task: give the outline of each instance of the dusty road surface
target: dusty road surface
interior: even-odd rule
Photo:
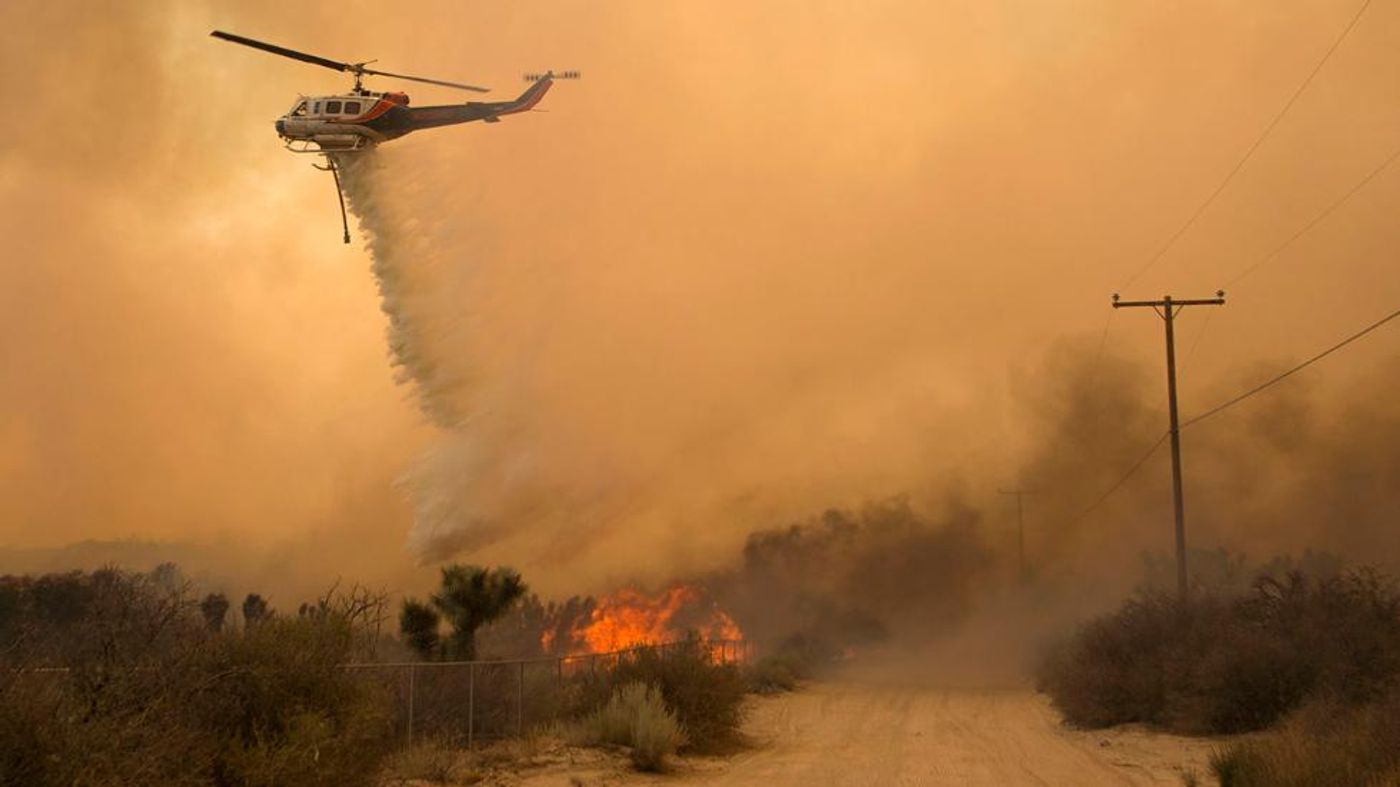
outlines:
[[[747,727],[757,746],[731,757],[686,759],[673,774],[660,777],[626,773],[620,766],[593,762],[528,774],[523,785],[599,785],[657,784],[774,787],[829,785],[836,787],[957,786],[961,787],[1159,785],[1183,785],[1183,773],[1195,772],[1206,785],[1210,750],[1219,744],[1128,729],[1081,733],[1064,729],[1044,698],[1027,691],[996,691],[917,689],[844,682],[817,684],[796,693],[755,700]]]

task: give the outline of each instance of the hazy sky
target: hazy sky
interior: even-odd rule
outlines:
[[[1356,0],[1221,2],[960,2],[76,3],[10,0],[0,10],[0,64],[12,90],[0,158],[0,547],[48,547],[88,538],[140,538],[287,548],[329,571],[390,581],[411,576],[412,484],[431,483],[459,497],[508,496],[489,505],[481,558],[573,570],[538,582],[555,589],[719,561],[749,529],[865,498],[962,482],[983,498],[1032,458],[1029,433],[1059,345],[1097,348],[1111,314],[1108,304],[1231,169],[1356,12]],[[1236,280],[1400,147],[1400,7],[1377,2],[1213,207],[1124,296],[1203,296],[1225,286],[1230,304],[1181,319],[1183,411],[1196,412],[1258,379],[1263,365],[1307,356],[1396,307],[1400,285],[1394,261],[1400,166],[1382,172],[1343,207],[1249,276]],[[460,406],[470,413],[467,470],[421,470],[445,440],[394,381],[370,256],[361,243],[342,246],[330,178],[281,148],[271,124],[298,96],[347,88],[344,76],[208,38],[214,28],[398,71],[491,85],[498,100],[522,90],[521,71],[580,69],[583,80],[557,84],[538,112],[414,135],[386,147],[378,174],[405,237],[440,244],[419,307],[434,320],[433,349],[461,380]],[[1160,374],[1161,322],[1148,311],[1112,315],[1105,350]],[[1382,332],[1316,371],[1320,396],[1395,356],[1395,335]],[[379,79],[371,87],[408,89],[417,105],[465,100],[452,91]],[[1142,393],[1155,406],[1159,376]]]

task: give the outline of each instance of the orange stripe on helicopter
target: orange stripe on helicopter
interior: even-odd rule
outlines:
[[[347,119],[341,122],[349,124],[361,124],[369,121],[382,115],[397,104],[386,99],[379,99],[371,108],[368,112],[354,118]]]

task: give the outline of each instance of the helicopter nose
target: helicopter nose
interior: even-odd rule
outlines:
[[[285,121],[281,119],[274,122],[275,129],[279,136],[285,136]]]

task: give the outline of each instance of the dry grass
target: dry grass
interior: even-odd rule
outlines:
[[[431,740],[420,743],[396,753],[389,758],[385,769],[387,785],[429,784],[434,785],[469,785],[478,783],[484,779],[484,773],[478,768],[467,753],[443,740]]]
[[[1312,703],[1275,730],[1231,746],[1216,754],[1212,761],[1212,768],[1224,787],[1400,787],[1400,692],[1381,701],[1357,708],[1330,701]]]

